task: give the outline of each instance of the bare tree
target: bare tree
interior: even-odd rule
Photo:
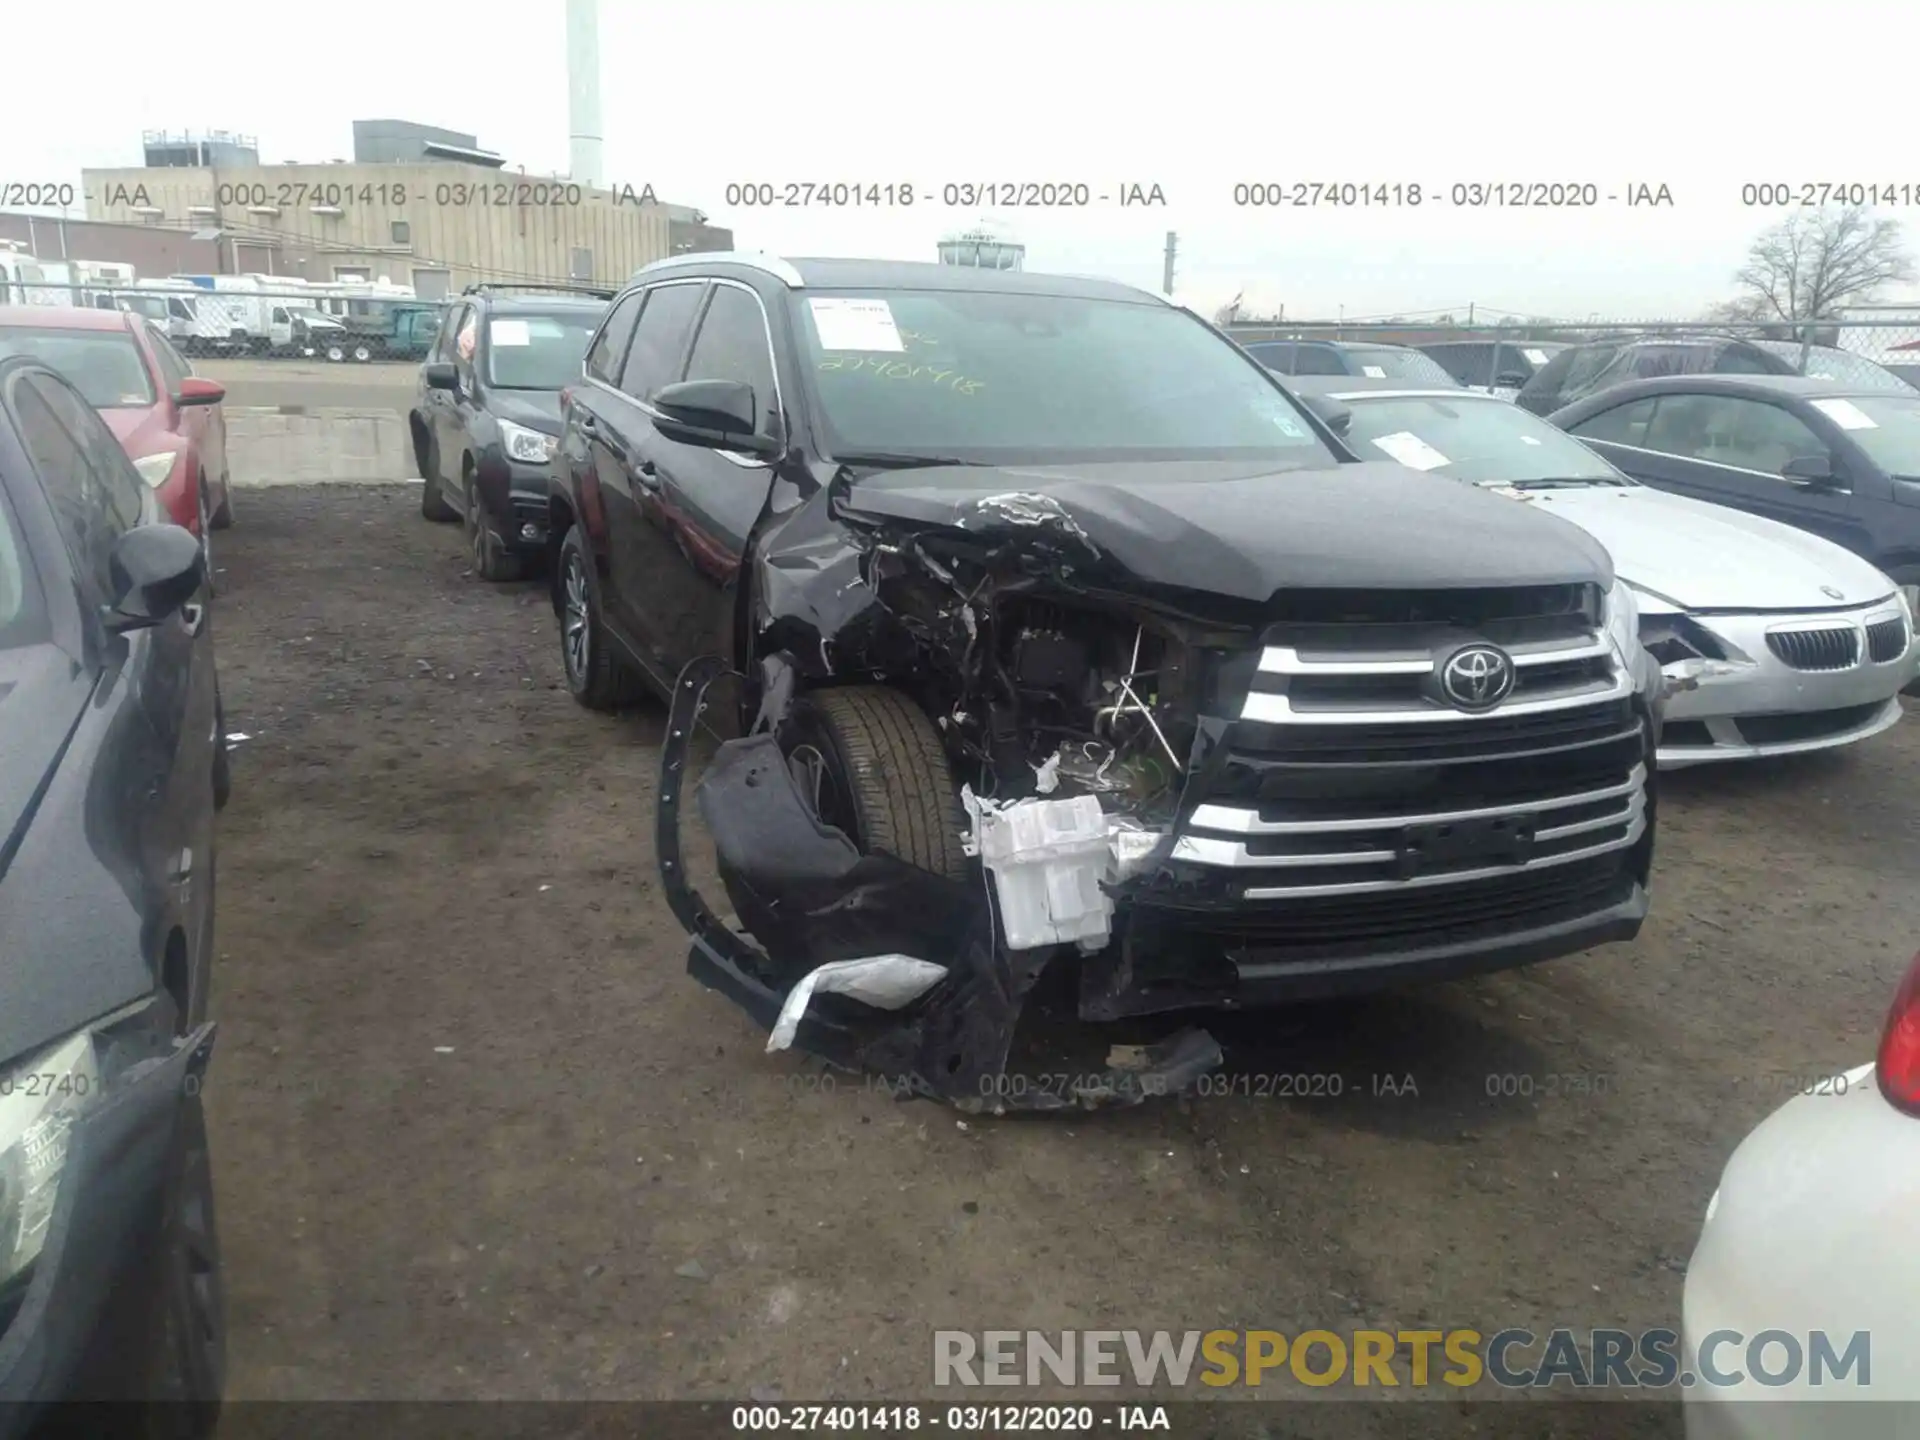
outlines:
[[[1914,269],[1904,247],[1898,222],[1873,216],[1862,207],[1804,210],[1765,232],[1752,243],[1746,262],[1734,276],[1746,299],[1769,317],[1789,321],[1830,319],[1848,302],[1866,299],[1883,284],[1913,279]]]

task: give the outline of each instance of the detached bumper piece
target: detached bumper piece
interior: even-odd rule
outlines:
[[[741,925],[759,944],[721,920],[692,886],[680,847],[680,821],[688,756],[707,690],[728,672],[718,659],[695,661],[680,675],[670,713],[657,809],[656,849],[669,904],[692,938],[688,970],[698,981],[730,997],[764,1026],[830,1063],[875,1074],[900,1093],[936,1098],[967,1112],[1108,1108],[1181,1091],[1222,1062],[1218,1043],[1192,1030],[1151,1047],[1115,1047],[1106,1067],[1065,1090],[1010,1083],[1008,1065],[1022,1010],[1055,950],[1012,951],[995,942],[990,909],[971,888],[885,855],[862,855],[845,833],[821,823],[801,798],[773,736],[763,733],[721,744],[698,789],[702,816],[714,840],[722,882]],[[924,993],[889,1011],[822,987],[798,1017],[781,1015],[794,988],[823,966],[878,957],[918,961],[945,971]]]

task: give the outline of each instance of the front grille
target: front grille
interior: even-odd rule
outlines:
[[[1367,626],[1309,635],[1290,625],[1269,632],[1240,699],[1240,718],[1192,779],[1189,792],[1199,800],[1183,820],[1170,858],[1247,901],[1350,905],[1353,895],[1387,903],[1432,892],[1487,894],[1497,909],[1514,884],[1546,893],[1554,884],[1539,877],[1598,861],[1620,874],[1621,855],[1646,832],[1649,750],[1629,673],[1591,622],[1570,625],[1557,614],[1517,640],[1501,625],[1517,678],[1510,694],[1493,710],[1476,714],[1448,706],[1436,690],[1437,666],[1460,644],[1480,637],[1456,625]],[[1429,901],[1408,898],[1408,913],[1427,912]]]
[[[1860,654],[1860,631],[1852,625],[1837,627],[1780,629],[1769,631],[1766,640],[1769,650],[1791,668],[1804,671],[1832,671],[1850,668],[1858,662]]]
[[[1846,733],[1866,724],[1885,708],[1886,700],[1827,710],[1786,714],[1741,716],[1735,722],[1741,735],[1749,744],[1760,745],[1808,741]]]
[[[1897,660],[1904,654],[1908,643],[1907,625],[1903,616],[1894,617],[1870,623],[1866,628],[1869,655],[1873,662],[1883,664]]]
[[[1189,916],[1182,920],[1183,936],[1196,934],[1219,944],[1239,965],[1332,959],[1391,948],[1437,947],[1576,919],[1630,898],[1634,881],[1618,852],[1531,873],[1415,890],[1401,894],[1308,898],[1244,910],[1226,922]]]

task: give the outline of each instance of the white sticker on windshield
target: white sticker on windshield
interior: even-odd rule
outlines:
[[[489,330],[491,343],[497,347],[523,347],[531,345],[530,325],[526,320],[506,319],[496,319],[491,322]]]
[[[1543,366],[1549,362],[1549,356],[1541,349],[1526,348],[1521,352],[1528,361],[1534,364]]]
[[[822,348],[829,351],[886,352],[904,352],[905,346],[886,300],[822,297],[809,299],[810,309]]]
[[[1849,401],[1842,399],[1815,399],[1809,402],[1845,430],[1860,430],[1878,428],[1877,422]]]
[[[1522,444],[1534,446],[1540,446],[1543,442],[1535,436],[1522,435],[1519,438]]]
[[[1373,378],[1386,378],[1386,373],[1384,367],[1369,365],[1362,365],[1362,375]]]
[[[1419,470],[1431,470],[1451,464],[1448,457],[1411,432],[1396,432],[1374,438],[1371,443],[1400,463]]]

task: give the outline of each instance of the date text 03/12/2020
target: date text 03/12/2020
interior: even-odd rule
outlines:
[[[1230,196],[1235,207],[1278,209],[1331,208],[1379,209],[1436,207],[1462,209],[1590,209],[1604,206],[1669,209],[1676,203],[1670,186],[1663,182],[1628,182],[1500,180],[1438,184],[1410,181],[1270,180],[1236,182]]]
[[[1167,1406],[1134,1404],[961,1404],[957,1405],[772,1403],[734,1406],[729,1417],[731,1433],[830,1433],[859,1436],[940,1432],[961,1435],[996,1436],[1013,1433],[1079,1434],[1146,1432],[1177,1433]]]
[[[968,209],[1082,209],[1100,206],[1165,208],[1169,203],[1164,188],[1156,182],[1119,181],[1060,180],[947,182],[936,185],[900,181],[878,182],[848,180],[790,181],[742,180],[726,183],[722,201],[731,208],[890,208],[929,205]]]

